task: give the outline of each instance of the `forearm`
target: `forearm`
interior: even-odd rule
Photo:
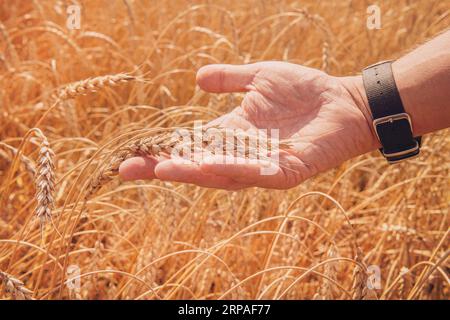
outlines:
[[[450,126],[450,31],[447,31],[395,61],[392,66],[395,80],[405,111],[411,116],[413,131],[415,136],[439,130]],[[364,114],[374,137],[371,149],[379,148],[380,145],[372,126],[372,119],[361,75],[345,78],[346,86]]]
[[[394,62],[392,66],[395,80],[406,112],[411,116],[413,127],[414,135],[418,136],[427,133],[439,130],[450,126],[450,31],[447,31]]]

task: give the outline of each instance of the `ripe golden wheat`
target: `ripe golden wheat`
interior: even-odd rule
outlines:
[[[208,122],[240,105],[244,93],[214,95],[203,92],[194,84],[197,68],[210,63],[244,64],[264,60],[282,60],[320,69],[337,76],[354,75],[364,67],[381,60],[395,59],[447,28],[450,23],[450,9],[444,0],[381,1],[382,29],[366,29],[367,5],[364,1],[199,1],[194,4],[184,1],[79,1],[83,14],[80,31],[66,29],[66,2],[53,0],[31,1],[0,1],[0,268],[1,298],[19,299],[259,299],[449,299],[449,270],[450,137],[448,129],[425,137],[420,157],[407,163],[390,166],[375,152],[355,158],[288,191],[253,189],[232,192],[161,181],[123,182],[116,178],[121,162],[131,157],[168,155],[179,142],[171,133],[178,128],[192,128],[195,120]],[[377,266],[381,273],[381,288],[370,289],[370,266]],[[79,287],[69,286],[74,270],[79,270]],[[41,228],[32,222],[39,217]]]

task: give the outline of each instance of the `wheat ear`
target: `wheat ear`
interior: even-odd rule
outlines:
[[[366,266],[362,259],[363,254],[360,248],[356,246],[356,252],[355,261],[359,263],[355,268],[353,272],[353,282],[352,286],[353,296],[352,295],[353,300],[373,300],[378,299],[375,289],[369,288],[369,282],[368,271]],[[362,269],[360,265],[364,266]]]
[[[330,50],[330,46],[329,42],[325,40],[323,43],[322,52],[322,67],[321,65],[322,70],[328,73],[329,71],[329,64]]]
[[[0,271],[0,283],[3,283],[6,292],[11,294],[11,295],[14,299],[21,300],[31,300],[33,292],[25,287],[24,283],[11,275],[5,272]]]
[[[360,248],[356,246],[356,254],[354,260],[359,263],[353,271],[353,281],[352,285],[353,297],[352,295],[353,300],[363,300],[367,293],[367,274],[365,265],[362,259],[362,252]],[[363,267],[359,266],[360,263]]]
[[[40,219],[41,227],[48,221],[50,221],[52,217],[52,210],[54,206],[54,199],[53,195],[54,191],[55,171],[54,158],[54,153],[50,146],[47,138],[42,133],[42,142],[39,153],[38,166],[35,179],[36,183],[36,200],[37,198],[36,216]]]
[[[104,168],[90,180],[85,197],[85,201],[94,194],[105,184],[111,180],[118,174],[119,167],[122,162],[131,157],[149,155],[157,156],[164,152],[169,154],[172,149],[178,143],[178,139],[173,139],[169,133],[165,133],[158,135],[140,139],[120,149],[113,158],[106,168]]]
[[[171,152],[178,144],[183,143],[183,140],[181,136],[177,137],[171,132],[167,132],[162,134],[150,137],[142,138],[118,150],[107,167],[104,168],[90,180],[84,199],[86,203],[88,198],[98,191],[101,187],[112,179],[118,174],[120,164],[128,158],[136,156],[158,156],[162,153],[170,154]],[[236,152],[240,146],[246,145],[247,142],[245,138],[241,138],[232,144],[231,152]],[[191,145],[187,145],[183,144],[184,147],[189,147],[192,151],[197,152],[202,150],[194,150],[195,146],[196,145],[191,143],[196,140],[194,136],[197,132],[189,132]],[[284,142],[279,144],[279,148],[287,148],[291,147],[289,143]],[[209,142],[203,141],[201,148],[206,148],[209,146]],[[245,157],[249,157],[249,150],[245,150]]]
[[[20,159],[20,160],[24,165],[27,171],[33,176],[37,173],[36,172],[35,163],[25,155],[21,154]],[[13,156],[17,156],[18,151],[17,149],[5,143],[1,142],[0,141],[0,146],[4,147],[12,152]],[[2,152],[1,154],[0,152],[0,156],[6,160],[6,161],[11,162],[12,160],[8,155]]]
[[[313,298],[319,300],[332,300],[336,299],[337,295],[336,291],[336,287],[330,280],[323,278],[318,294]],[[328,278],[335,281],[337,280],[337,262],[333,261],[325,264],[324,271],[324,275]],[[338,255],[336,246],[333,243],[329,248],[327,252],[327,259],[335,259]]]
[[[120,73],[119,74],[102,76],[87,79],[68,84],[59,91],[57,97],[61,100],[71,99],[81,95],[86,95],[86,94],[95,92],[103,88],[108,87],[113,87],[126,82],[137,79],[136,77],[128,74]]]

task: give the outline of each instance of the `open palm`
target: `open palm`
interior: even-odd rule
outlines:
[[[228,128],[248,130],[253,129],[279,129],[280,139],[288,139],[293,142],[291,149],[279,151],[279,162],[271,163],[273,175],[261,175],[261,165],[257,163],[240,164],[230,161],[225,163],[207,159],[201,163],[186,164],[175,159],[133,158],[122,164],[120,174],[126,180],[160,178],[158,179],[192,183],[203,186],[230,189],[237,189],[253,186],[282,189],[293,187],[319,172],[335,167],[344,161],[355,156],[369,151],[377,147],[377,141],[369,125],[369,115],[362,96],[362,80],[358,77],[332,77],[318,70],[283,62],[262,62],[248,65],[211,65],[201,68],[197,75],[197,82],[203,90],[214,93],[233,92],[247,92],[240,106],[209,124]]]

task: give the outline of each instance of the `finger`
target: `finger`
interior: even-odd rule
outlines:
[[[206,173],[201,171],[199,165],[192,162],[186,162],[186,160],[174,159],[163,161],[158,164],[155,169],[155,174],[158,179],[165,181],[172,181],[196,184],[199,186],[211,188],[217,188],[231,190],[238,190],[247,186],[244,184],[235,182],[230,178],[221,176],[211,173]]]
[[[247,159],[228,156],[224,158],[220,156],[212,156],[206,158],[201,162],[200,167],[201,171],[205,173],[219,175],[229,178],[238,183],[244,183],[248,185],[260,187],[282,189],[286,188],[286,181],[284,173],[282,169],[274,163],[270,161],[258,160],[254,160],[250,161]]]
[[[155,158],[147,157],[134,157],[127,160],[120,164],[119,171],[119,175],[122,180],[127,181],[145,179],[152,179],[156,178],[154,170],[158,162]]]
[[[200,165],[201,170],[206,173],[221,175],[230,178],[238,183],[243,183],[252,186],[275,189],[286,189],[294,187],[309,177],[305,166],[298,158],[288,154],[281,154],[279,164],[273,161],[252,159],[250,162],[249,159],[237,158],[228,155],[225,159],[220,156],[213,156],[206,158]]]
[[[244,92],[249,90],[257,70],[256,66],[254,64],[238,65],[214,64],[205,66],[199,69],[197,73],[197,83],[205,91],[214,93],[231,92]]]

